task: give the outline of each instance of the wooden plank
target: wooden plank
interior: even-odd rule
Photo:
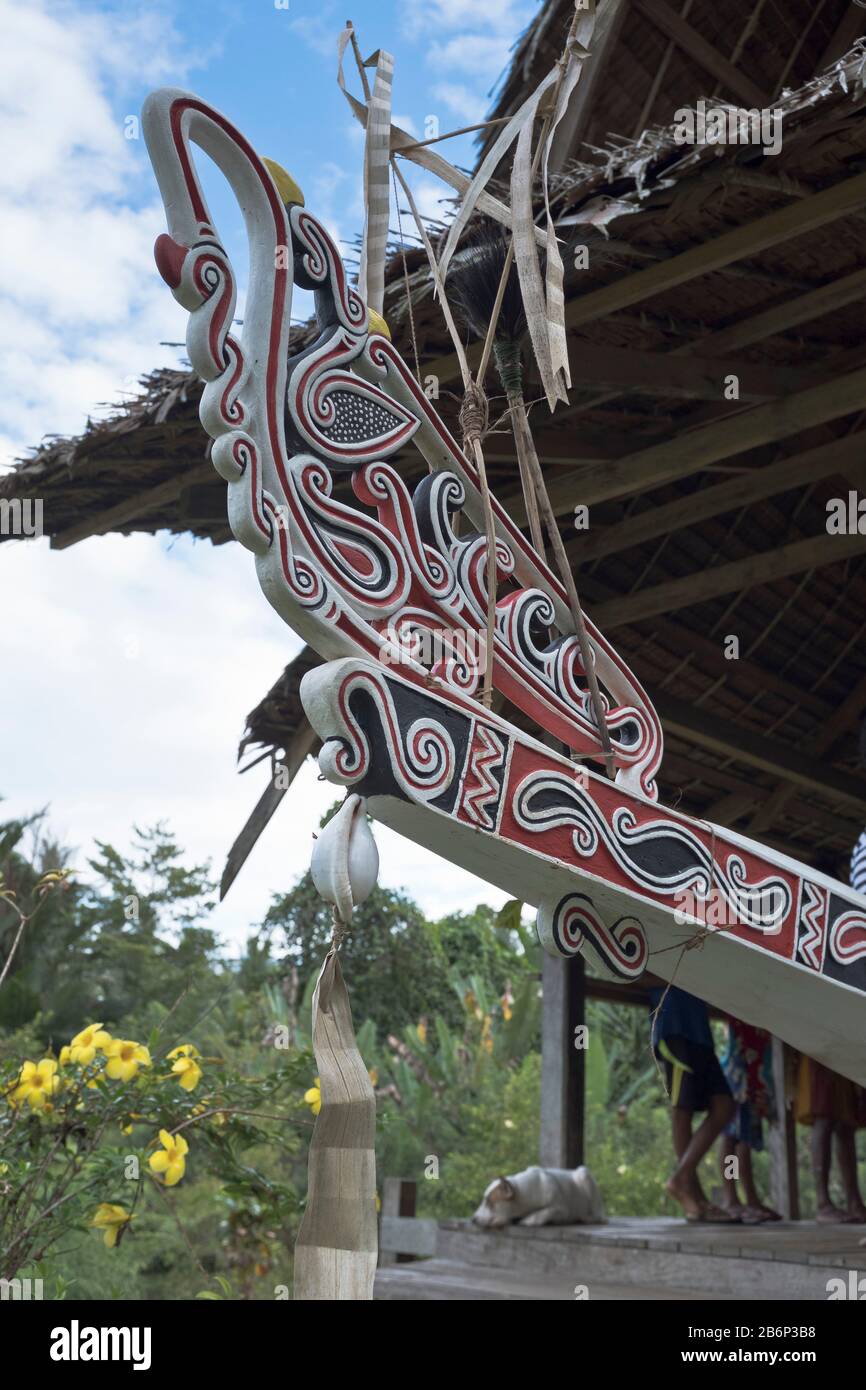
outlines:
[[[613,599],[592,611],[592,620],[605,632],[626,624],[638,622],[654,615],[693,606],[726,594],[747,590],[756,585],[772,582],[787,576],[838,563],[866,551],[866,535],[833,535],[825,533],[767,551],[748,555],[738,560],[656,585],[622,597]]]
[[[841,771],[803,753],[798,749],[663,691],[657,691],[651,698],[665,729],[690,742],[709,749],[742,764],[758,768],[782,780],[818,793],[831,801],[850,806],[866,821],[866,780]]]
[[[655,507],[611,525],[581,534],[566,546],[568,557],[581,564],[624,550],[724,513],[832,475],[845,468],[866,461],[866,430],[745,472],[740,476],[693,493],[670,503]]]
[[[858,174],[732,230],[590,293],[576,297],[566,305],[566,322],[571,328],[590,323],[738,261],[830,224],[860,209],[866,201],[866,174]]]
[[[568,159],[576,156],[595,108],[604,75],[621,33],[623,22],[629,7],[629,0],[600,0],[589,56],[584,62],[578,83],[573,92],[565,113],[555,133],[549,160],[551,173],[560,170]]]
[[[633,0],[638,9],[650,22],[670,39],[703,70],[718,81],[728,92],[742,100],[747,106],[761,108],[769,106],[769,99],[766,94],[722,54],[695,29],[663,0]]]
[[[318,737],[307,720],[303,719],[296,731],[282,761],[278,766],[284,770],[284,786],[277,787],[273,776],[228,853],[220,884],[220,902],[224,898],[295,778],[305,759],[315,745]]]
[[[51,537],[50,544],[51,549],[64,549],[84,539],[119,529],[124,524],[166,503],[176,499],[189,487],[213,478],[214,470],[211,462],[205,462],[190,470],[175,475],[154,487],[141,492],[101,512],[89,515],[86,519]]]
[[[738,413],[728,420],[716,418],[704,425],[627,456],[612,464],[595,465],[585,470],[583,478],[570,482],[572,506],[581,503],[586,505],[649,491],[666,483],[701,471],[709,465],[756,447],[781,440],[801,431],[862,410],[866,404],[866,367],[829,380],[789,398],[760,405]],[[560,490],[570,485],[564,480],[557,480]]]
[[[398,1257],[430,1257],[435,1256],[439,1224],[433,1219],[386,1215],[384,1208],[380,1220],[380,1248],[379,1267],[406,1262]],[[393,1180],[385,1179],[386,1184]]]

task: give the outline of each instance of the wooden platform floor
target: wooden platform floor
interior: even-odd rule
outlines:
[[[577,1296],[573,1287],[564,1283],[497,1269],[483,1270],[460,1262],[432,1259],[377,1270],[374,1296],[376,1300],[447,1301],[574,1301]],[[591,1299],[611,1301],[705,1301],[733,1300],[737,1296],[677,1288],[609,1283],[593,1280],[588,1292]]]
[[[760,1257],[803,1264],[818,1264],[866,1270],[866,1246],[858,1243],[866,1240],[866,1226],[821,1226],[809,1221],[767,1223],[757,1226],[691,1224],[676,1218],[620,1217],[600,1226],[550,1227],[524,1229],[516,1226],[509,1229],[508,1238],[513,1240],[538,1239],[557,1243],[561,1241],[620,1248],[650,1249],[751,1258]],[[440,1222],[440,1231],[466,1232],[472,1223],[460,1221]]]
[[[482,1231],[465,1221],[445,1221],[438,1224],[435,1256],[431,1259],[385,1267],[377,1272],[376,1299],[573,1301],[584,1287],[590,1300],[642,1301],[810,1300],[826,1300],[828,1280],[854,1270],[866,1280],[866,1226],[824,1227],[809,1222],[775,1223],[755,1227],[693,1225],[671,1218],[617,1218],[602,1226],[528,1228],[512,1227],[500,1232]]]

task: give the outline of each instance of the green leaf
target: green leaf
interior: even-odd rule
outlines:
[[[511,899],[504,904],[497,914],[495,920],[495,926],[500,929],[519,932],[521,922],[523,903],[515,899]]]

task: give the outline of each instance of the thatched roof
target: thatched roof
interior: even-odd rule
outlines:
[[[866,400],[866,264],[861,253],[866,207],[865,59],[862,46],[819,75],[822,57],[866,27],[866,11],[842,2],[715,6],[696,0],[669,54],[667,5],[633,0],[608,53],[586,126],[575,125],[555,179],[553,208],[570,267],[591,223],[603,223],[613,253],[567,275],[567,316],[574,387],[566,409],[533,408],[535,436],[588,610],[629,661],[657,704],[667,734],[661,796],[695,815],[737,825],[839,875],[866,816],[866,780],[856,764],[856,732],[866,706],[863,600],[866,595],[866,536],[828,536],[826,502],[866,482],[859,437]],[[144,398],[72,441],[53,441],[0,483],[0,495],[42,495],[46,530],[61,545],[100,530],[184,530],[219,543],[228,539],[223,486],[203,469],[207,444],[196,415],[201,386],[183,371],[150,377]],[[440,376],[442,414],[455,421],[457,366],[418,250],[406,251],[412,315],[405,294],[402,255],[389,265],[385,315],[409,364]],[[765,92],[800,84],[772,104],[783,111],[783,144],[776,156],[752,145],[678,145],[671,117],[702,94],[743,105],[744,80]],[[571,5],[547,5],[518,47],[494,114],[512,110],[557,54]],[[250,716],[247,741],[285,747],[295,728],[297,673],[292,671]],[[504,429],[485,441],[491,481],[500,499],[521,517],[513,445]],[[582,499],[590,502],[591,530],[575,534],[569,516]],[[724,399],[724,380],[735,375],[740,400]],[[408,454],[396,463],[411,477],[420,460]],[[646,112],[654,125],[634,139],[637,121]],[[664,74],[650,105],[653,78]]]

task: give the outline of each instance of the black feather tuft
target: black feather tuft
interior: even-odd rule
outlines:
[[[486,337],[508,251],[509,240],[496,226],[485,230],[466,248],[449,276],[448,291],[454,307],[463,319],[468,330],[481,341]],[[495,338],[518,342],[526,329],[524,307],[516,266],[512,260],[501,308],[497,322]]]

